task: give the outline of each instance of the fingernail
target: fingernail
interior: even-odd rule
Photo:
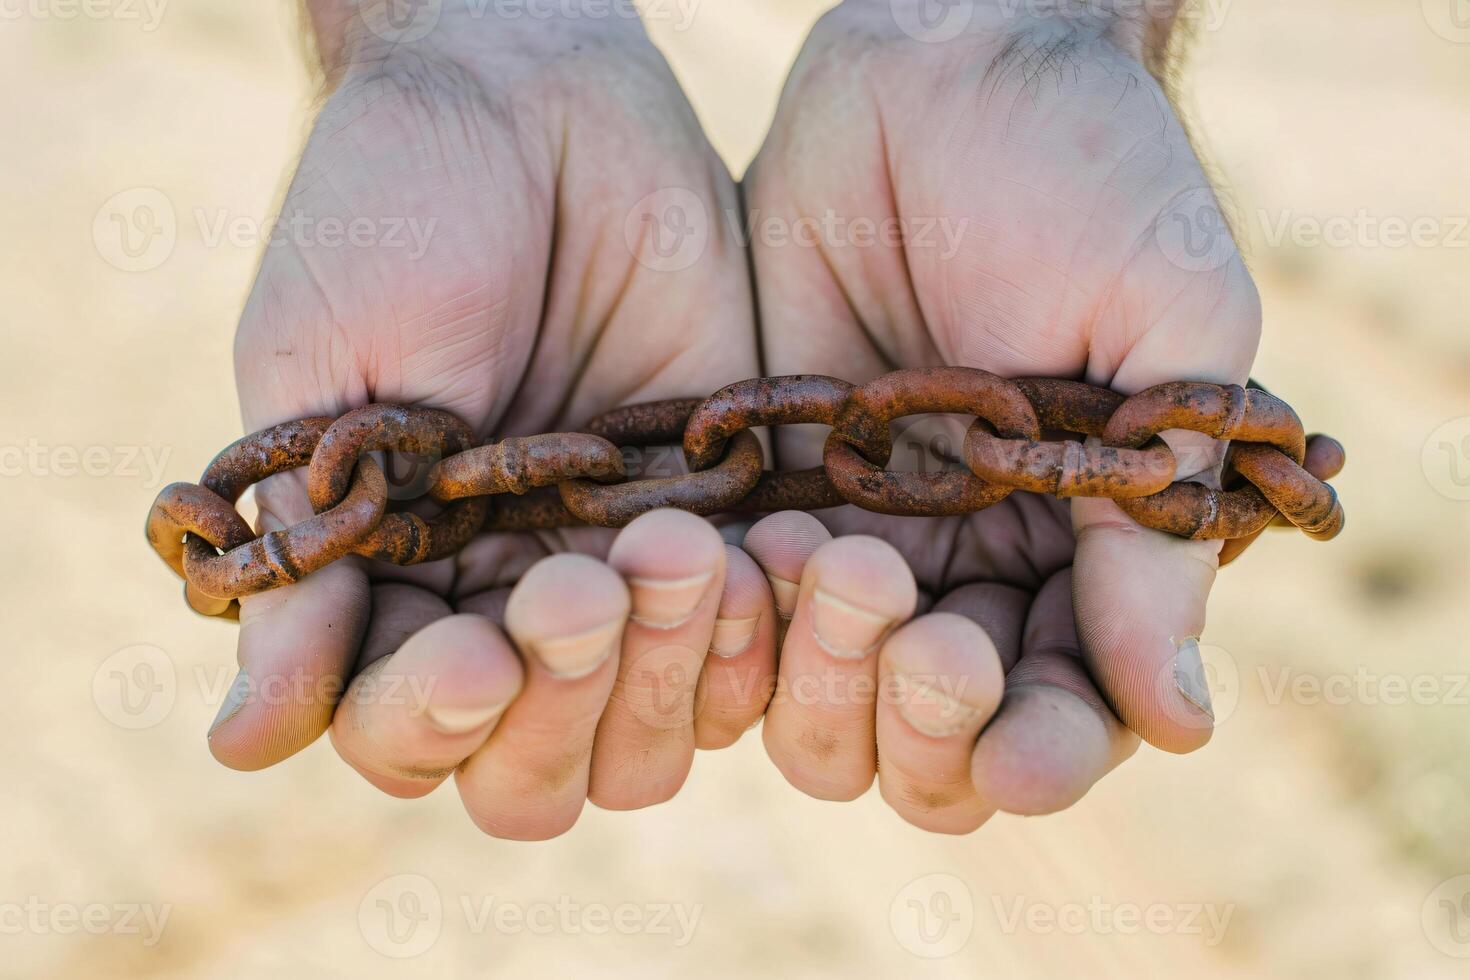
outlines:
[[[594,672],[611,656],[618,645],[623,629],[622,620],[615,621],[575,635],[537,641],[531,644],[532,651],[547,670],[558,677],[570,680],[582,678]]]
[[[628,581],[633,612],[631,618],[641,624],[660,629],[670,629],[681,625],[692,617],[710,582],[713,571],[678,579],[668,580],[631,577]]]
[[[767,578],[772,589],[778,613],[784,620],[792,618],[799,593],[799,584],[767,574]]]
[[[429,706],[425,709],[425,716],[433,727],[445,734],[454,735],[467,734],[483,727],[504,712],[508,701],[488,708],[475,707]]]
[[[722,657],[734,657],[748,649],[754,639],[759,621],[759,616],[741,619],[716,619],[713,630],[710,648],[712,652]]]
[[[247,704],[250,688],[250,679],[246,670],[242,668],[238,673],[231,685],[213,723],[208,731],[208,737],[212,737],[217,730],[237,714]]]
[[[1213,720],[1212,701],[1207,677],[1201,655],[1198,639],[1191,637],[1182,642],[1178,647],[1174,661],[1174,676],[1176,687],[1181,695],[1197,708]]]
[[[813,594],[812,629],[819,645],[831,655],[841,659],[861,659],[871,654],[892,623],[890,619],[857,606],[817,588]]]
[[[980,719],[980,711],[947,693],[937,684],[896,673],[898,701],[897,705],[901,714],[912,727],[921,733],[933,737],[947,737],[977,726]]]

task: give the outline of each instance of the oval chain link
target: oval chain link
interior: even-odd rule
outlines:
[[[509,437],[477,445],[467,424],[441,410],[374,404],[331,418],[310,418],[278,425],[238,440],[214,459],[198,484],[176,483],[161,491],[147,520],[148,541],[185,584],[188,604],[205,615],[237,617],[239,597],[286,585],[350,553],[404,565],[450,557],[481,530],[532,530],[583,524],[617,527],[654,508],[675,507],[703,515],[820,509],[848,504],[887,514],[956,517],[992,506],[1014,492],[1112,499],[1138,523],[1183,537],[1225,539],[1220,563],[1232,561],[1271,524],[1294,525],[1313,538],[1329,540],[1344,527],[1343,508],[1328,480],[1344,467],[1343,446],[1326,436],[1307,437],[1292,407],[1259,387],[1173,381],[1130,396],[1071,380],[1042,378],[1008,380],[977,369],[940,367],[896,371],[859,386],[821,374],[754,379],[729,385],[706,399],[676,399],[619,408],[593,419],[581,432]],[[963,469],[916,473],[889,471],[892,423],[907,416],[939,413],[972,417],[963,442]],[[244,490],[271,475],[304,467],[313,518],[257,537],[234,507]],[[792,471],[765,471],[757,428],[814,423],[829,426],[821,467]],[[443,508],[432,517],[389,507],[387,480],[370,453],[381,451],[435,457],[425,496]],[[1178,461],[1163,435],[1183,429],[1230,442],[1220,488],[1178,480]],[[651,477],[640,464],[658,449],[682,453],[687,470]]]

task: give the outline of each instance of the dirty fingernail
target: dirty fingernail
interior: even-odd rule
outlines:
[[[759,616],[740,619],[716,619],[714,626],[710,647],[711,651],[722,657],[734,657],[745,651],[753,642],[759,622]]]
[[[247,703],[250,690],[250,679],[246,670],[242,668],[232,683],[230,688],[208,733],[209,738],[222,726],[237,714]]]
[[[628,582],[634,621],[653,628],[670,629],[679,626],[691,618],[704,595],[713,576],[713,571],[676,579],[629,578]]]
[[[892,623],[889,618],[862,608],[826,592],[819,587],[813,593],[812,628],[818,644],[832,656],[842,659],[861,659],[874,651]]]
[[[921,733],[933,737],[948,737],[979,726],[982,711],[960,701],[942,688],[942,682],[933,682],[896,673],[898,705],[901,714],[912,727]]]
[[[623,629],[623,621],[616,620],[601,626],[573,635],[536,641],[530,644],[533,652],[543,665],[554,675],[569,680],[582,678],[596,671],[617,650]]]
[[[503,713],[508,703],[503,703],[486,708],[482,707],[428,706],[425,710],[425,715],[432,726],[444,734],[455,735],[466,734],[481,728]]]
[[[782,618],[789,620],[793,616],[799,592],[799,584],[771,575],[767,574],[767,578],[771,586],[778,613]]]
[[[1182,642],[1178,647],[1174,661],[1174,677],[1176,687],[1181,695],[1202,712],[1213,720],[1212,700],[1204,664],[1202,660],[1198,639],[1191,637]]]

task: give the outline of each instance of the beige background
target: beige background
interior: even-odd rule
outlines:
[[[701,756],[687,790],[670,806],[631,815],[589,811],[573,834],[545,845],[503,844],[475,833],[451,791],[412,804],[384,799],[339,763],[325,742],[271,772],[241,776],[213,765],[202,737],[232,672],[233,628],[191,617],[140,533],[157,482],[128,462],[129,446],[167,455],[161,481],[195,478],[211,454],[239,434],[230,363],[231,334],[259,249],[205,243],[194,213],[266,219],[311,115],[292,4],[282,0],[172,0],[155,29],[125,15],[142,5],[97,1],[105,15],[62,20],[72,0],[0,2],[0,143],[4,148],[0,447],[33,447],[40,463],[3,463],[3,685],[0,847],[0,976],[171,977],[474,975],[557,968],[573,975],[724,976],[766,967],[786,976],[1140,977],[1453,977],[1470,970],[1470,902],[1455,912],[1470,865],[1470,690],[1465,687],[1470,503],[1453,501],[1470,461],[1470,232],[1459,226],[1470,209],[1470,31],[1453,31],[1452,0],[1235,0],[1196,46],[1188,107],[1227,191],[1264,292],[1267,328],[1258,374],[1350,447],[1348,536],[1328,547],[1276,536],[1221,579],[1208,633],[1224,722],[1211,746],[1187,760],[1145,751],[1070,813],[1040,820],[1000,819],[969,839],[939,839],[905,828],[873,794],[851,806],[817,804],[786,788],[752,737],[730,752]],[[738,173],[756,150],[786,67],[821,4],[807,0],[704,0],[690,30],[657,32],[718,146]],[[692,943],[650,929],[632,936],[478,928],[485,901],[525,909],[561,898],[579,910],[656,902],[701,913]],[[1435,247],[1271,245],[1270,233],[1283,218],[1357,218],[1430,218],[1447,241]],[[111,216],[137,207],[141,187],[161,190],[178,216],[178,243],[156,269],[119,270]],[[443,907],[418,933],[388,934],[380,905],[424,884]],[[924,960],[911,898],[948,918],[953,957]],[[170,909],[160,941],[146,946],[122,905]],[[66,449],[97,446],[100,475],[64,476]],[[1219,943],[1188,916],[1197,905],[1232,917]],[[1335,679],[1324,697],[1276,695],[1279,683]],[[423,955],[395,961],[395,937],[424,941],[440,934]],[[1150,909],[1173,924],[1139,931],[1128,912]],[[65,918],[96,903],[95,936]],[[935,883],[971,896],[946,908]]]

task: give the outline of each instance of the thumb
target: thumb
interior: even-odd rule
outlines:
[[[1200,659],[1198,639],[1205,627],[1206,603],[1216,575],[1221,542],[1187,540],[1138,525],[1109,499],[1076,499],[1071,506],[1077,543],[1074,571],[1074,606],[1083,651],[1093,676],[1122,721],[1153,745],[1174,752],[1192,751],[1209,741],[1215,721],[1208,679]],[[1092,349],[1118,353],[1109,384],[1128,395],[1169,380],[1196,380],[1227,384],[1244,384],[1260,340],[1261,310],[1257,291],[1209,191],[1193,191],[1178,196],[1164,211],[1129,266],[1098,324]],[[1179,462],[1178,478],[1215,482],[1226,445],[1200,433],[1173,431],[1164,434]],[[1106,378],[1108,371],[1095,363],[1089,372]]]

